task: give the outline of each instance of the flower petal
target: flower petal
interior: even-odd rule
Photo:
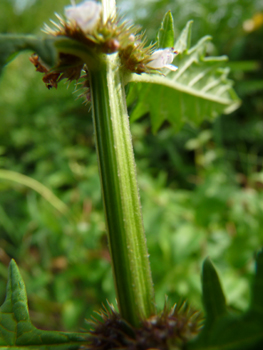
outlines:
[[[179,68],[170,64],[171,62],[172,64],[175,54],[176,56],[176,53],[173,48],[168,48],[164,49],[160,49],[155,51],[150,57],[150,62],[146,65],[150,68],[154,69],[158,69],[167,68],[174,71],[178,69]]]
[[[177,71],[178,69],[178,67],[173,65],[167,64],[169,65],[165,65],[164,67],[170,69],[172,71]]]
[[[101,4],[94,1],[85,1],[77,5],[69,6],[65,7],[65,15],[69,21],[75,21],[78,25],[84,32],[88,32],[92,31],[97,24],[100,18],[102,9]]]

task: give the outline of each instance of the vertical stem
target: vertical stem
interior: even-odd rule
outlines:
[[[154,294],[141,212],[131,137],[124,90],[118,55],[114,54],[105,57],[101,60],[99,70],[89,71],[90,75],[95,133],[104,205],[109,244],[112,261],[118,304],[122,317],[134,326],[138,326],[141,320],[155,313]]]

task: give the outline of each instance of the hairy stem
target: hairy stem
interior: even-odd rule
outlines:
[[[94,123],[102,189],[109,244],[113,268],[119,309],[122,316],[130,323],[135,326],[139,325],[141,320],[155,313],[154,293],[141,212],[131,137],[124,90],[119,64],[118,54],[113,54],[105,57],[100,62],[99,69],[90,71]]]

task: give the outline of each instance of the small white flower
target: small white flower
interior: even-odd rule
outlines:
[[[100,18],[102,9],[101,4],[94,1],[84,1],[78,5],[74,5],[65,7],[65,15],[69,21],[75,21],[80,28],[86,33],[92,31],[97,24]]]
[[[160,49],[155,51],[150,57],[151,61],[147,64],[148,67],[154,69],[158,69],[167,68],[173,71],[175,71],[179,68],[171,64],[173,62],[174,56],[178,53],[172,48],[167,48],[165,49]]]

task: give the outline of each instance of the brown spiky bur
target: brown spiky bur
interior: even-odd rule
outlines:
[[[73,55],[60,53],[59,56],[58,63],[55,67],[51,68],[47,67],[41,60],[38,55],[34,53],[29,59],[31,63],[33,63],[36,68],[36,72],[37,71],[45,74],[42,79],[48,88],[49,89],[53,87],[57,88],[57,85],[61,80],[66,79],[70,82],[73,81],[78,81],[81,75],[83,69],[84,63],[77,57]]]
[[[146,341],[147,347],[140,347],[141,349],[156,348],[163,350],[167,350],[171,348],[176,349],[182,349],[186,343],[195,337],[201,329],[201,322],[202,318],[200,312],[195,311],[186,304],[188,303],[179,304],[174,305],[170,311],[165,307],[161,314],[154,316],[143,322],[143,326],[140,331],[140,339],[142,346]]]
[[[96,313],[98,317],[93,317],[93,319],[88,321],[89,325],[93,328],[89,332],[91,337],[86,349],[102,350],[111,349],[115,349],[130,348],[134,342],[136,338],[136,334],[134,332],[132,327],[125,321],[121,317],[112,304],[108,303],[108,308],[104,304],[102,309]]]
[[[90,323],[93,329],[89,331],[91,336],[89,344],[85,348],[92,350],[125,349],[130,350],[144,350],[151,349],[168,350],[171,348],[180,350],[184,348],[185,344],[196,336],[199,332],[201,328],[202,318],[200,312],[193,311],[185,302],[179,306],[177,304],[169,311],[166,305],[163,311],[158,315],[153,316],[146,320],[142,321],[140,328],[135,328],[129,325],[126,321],[121,318],[120,314],[115,311],[114,306],[108,303],[108,308],[104,307],[98,314],[99,319],[95,317]]]
[[[124,67],[132,72],[139,74],[144,73],[149,73],[152,71],[148,69],[147,64],[150,60],[150,57],[154,49],[154,45],[146,46],[146,40],[143,34],[139,34],[133,35],[133,34],[129,36],[130,43],[127,39],[126,45],[121,46],[119,51],[119,55],[121,59],[122,64]]]

